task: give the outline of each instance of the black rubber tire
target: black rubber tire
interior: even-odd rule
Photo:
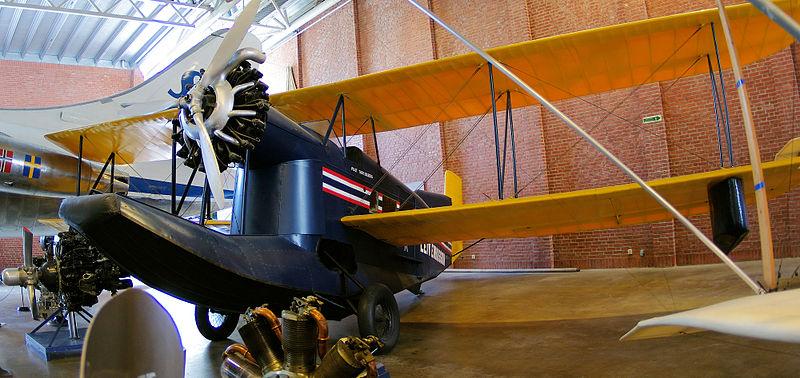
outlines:
[[[226,340],[233,332],[236,328],[239,318],[239,314],[213,311],[208,307],[199,305],[195,307],[195,320],[198,331],[207,339],[213,341],[217,341]],[[213,315],[222,315],[223,317],[221,324],[215,325],[211,323],[210,316]]]
[[[400,327],[400,316],[398,306],[395,298],[391,290],[386,286],[382,284],[374,284],[366,288],[360,297],[358,307],[358,320],[359,330],[361,337],[366,337],[372,335],[376,336],[386,345],[378,353],[382,354],[387,353],[393,349],[399,339]]]

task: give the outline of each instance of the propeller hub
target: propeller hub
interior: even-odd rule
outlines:
[[[191,88],[186,96],[178,100],[182,111],[178,118],[182,128],[187,131],[185,135],[196,141],[200,137],[197,128],[203,126],[211,137],[217,136],[229,143],[238,144],[238,140],[223,133],[222,129],[226,126],[230,118],[236,116],[253,116],[256,112],[234,112],[235,100],[235,95],[239,92],[251,87],[254,83],[246,83],[233,87],[227,79],[228,75],[246,61],[253,61],[262,64],[266,58],[265,52],[252,48],[242,48],[235,53],[220,72],[205,71],[199,82]],[[204,116],[204,104],[208,103],[207,97],[213,95],[214,105],[210,115]],[[204,78],[208,75],[208,86],[203,86]],[[208,91],[209,86],[212,90]]]

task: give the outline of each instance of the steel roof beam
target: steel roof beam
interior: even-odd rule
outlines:
[[[282,8],[282,7],[277,4],[275,0],[270,0],[270,1],[275,9],[275,11],[279,13],[283,20],[286,27],[288,28],[291,24],[286,13],[285,12]]]
[[[147,24],[141,24],[130,36],[124,43],[111,60],[111,63],[114,64],[119,61],[122,56],[128,49],[134,41],[148,26]]]
[[[42,45],[40,49],[39,55],[39,59],[42,59],[46,53],[52,46],[55,40],[62,29],[64,24],[67,19],[67,15],[61,13],[52,24],[48,32],[47,36]]]
[[[132,57],[129,61],[129,64],[132,66],[141,59],[144,55],[150,48],[169,28],[165,26],[158,29]]]
[[[128,38],[122,45],[114,56],[111,60],[112,64],[115,64],[121,58],[131,45],[141,34],[148,26],[147,24],[141,24]],[[161,4],[155,9],[151,12],[150,17],[154,17],[164,9],[168,4]]]
[[[93,58],[92,58],[96,65],[101,56],[105,53],[116,38],[122,30],[126,25],[126,22],[120,21],[109,36],[106,39],[103,44],[98,50]]]
[[[100,29],[104,26],[106,19],[100,19],[95,26],[88,37],[85,40],[75,57],[76,62],[79,62],[82,58],[84,53],[94,39],[97,35]]]
[[[16,31],[22,11],[21,9],[15,9],[15,10],[9,23],[4,41],[3,48],[3,56],[5,57],[9,52],[10,46],[14,35],[15,35]]]
[[[25,40],[21,49],[20,50],[20,55],[23,59],[27,53],[35,34],[38,29],[43,17],[44,13],[40,12],[37,12],[28,26],[29,28],[27,32]]]
[[[80,9],[63,6],[52,6],[33,4],[12,2],[11,0],[0,0],[0,8],[11,8],[19,10],[26,10],[46,12],[61,14],[69,14],[106,19],[120,20],[127,21],[154,24],[178,28],[194,28],[195,24],[178,21],[163,20],[150,17],[131,16],[126,14],[122,14],[110,12],[119,2],[113,4],[107,11],[89,10]]]
[[[124,21],[120,21],[109,36],[108,36],[103,44],[92,59],[96,65],[98,61],[102,56],[108,49],[122,30],[128,23]],[[131,2],[132,8],[128,11],[128,15],[138,12],[144,16],[144,13],[142,13],[137,2]],[[158,13],[162,9],[166,6],[165,5],[161,5],[151,13],[151,16]]]
[[[57,61],[61,62],[64,56],[64,54],[72,42],[72,39],[68,39],[61,47],[56,55]],[[82,23],[82,18],[76,17],[78,19],[72,26],[67,35],[74,35],[78,28]],[[87,1],[87,2],[82,9],[87,9],[93,5]],[[69,18],[69,15],[64,14],[65,20]]]
[[[213,6],[209,5],[205,5],[206,0],[202,1],[197,4],[188,3],[184,3],[170,0],[144,0],[145,2],[158,3],[163,4],[181,8],[198,9],[209,11],[214,10]]]

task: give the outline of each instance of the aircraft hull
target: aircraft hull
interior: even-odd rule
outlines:
[[[362,214],[385,207],[389,211],[428,207],[424,201],[355,146],[342,149],[333,141],[295,123],[271,108],[265,133],[250,155],[249,166],[238,165],[230,236],[222,234],[123,196],[104,194],[65,199],[59,214],[66,222],[90,239],[101,251],[134,276],[153,287],[189,302],[218,309],[241,312],[248,307],[266,304],[279,308],[289,305],[293,297],[315,294],[327,303],[324,313],[333,319],[351,314],[362,290],[372,284],[384,284],[393,292],[417,288],[419,284],[435,277],[451,264],[451,256],[431,245],[396,247],[355,229],[345,227],[340,220],[346,215]]]
[[[315,294],[337,304],[326,310],[335,319],[352,313],[345,301],[361,292],[357,282],[364,284],[382,282],[401,290],[403,286],[419,282],[421,277],[403,272],[397,265],[383,261],[379,265],[370,263],[366,255],[358,257],[357,268],[352,280],[324,263],[316,251],[321,236],[304,234],[273,235],[225,235],[128,198],[112,194],[68,198],[63,202],[60,213],[67,223],[89,238],[109,257],[144,283],[184,300],[222,310],[241,312],[248,307],[266,303],[281,308],[289,305],[293,297]]]

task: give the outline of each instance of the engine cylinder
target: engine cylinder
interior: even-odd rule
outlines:
[[[326,354],[318,368],[314,373],[314,377],[354,377],[364,370],[365,366],[357,360],[352,349],[346,343],[347,337],[339,340],[331,350]]]
[[[285,369],[297,373],[309,373],[313,371],[316,365],[317,331],[316,323],[312,317],[306,314],[300,314],[290,311],[282,311],[283,327],[282,326],[283,337],[283,347],[285,358]]]
[[[2,280],[4,285],[9,286],[25,286],[28,276],[27,272],[21,268],[7,268],[2,271]]]
[[[262,368],[262,372],[279,370],[282,368],[284,355],[280,340],[270,328],[270,326],[266,320],[257,316],[254,320],[239,328],[239,332],[250,353]]]
[[[239,355],[231,355],[224,358],[223,362],[220,368],[220,374],[222,377],[237,378],[257,378],[263,376],[259,372],[259,368]]]

